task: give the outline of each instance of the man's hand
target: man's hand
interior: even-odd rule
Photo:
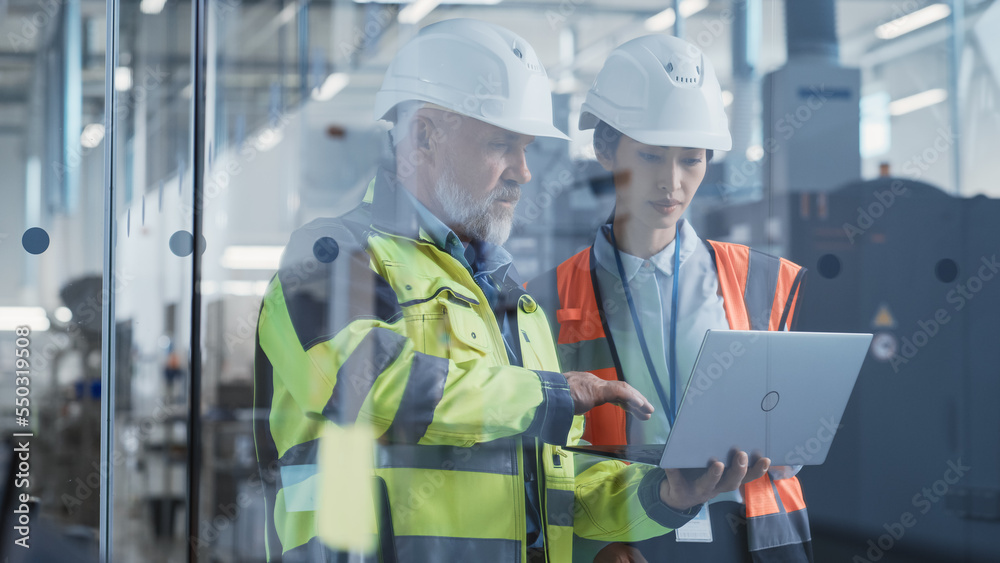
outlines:
[[[629,412],[641,420],[649,420],[654,409],[650,402],[631,386],[621,381],[606,381],[589,372],[573,372],[563,373],[569,385],[574,405],[575,415],[582,415],[598,405],[609,403],[615,404]]]
[[[597,553],[593,563],[648,563],[639,550],[632,546],[618,542],[610,544]]]
[[[748,470],[748,455],[744,452],[738,451],[733,453],[730,465],[727,469],[722,462],[716,461],[710,464],[707,469],[694,472],[687,470],[665,469],[667,478],[661,482],[660,495],[662,501],[675,510],[682,511],[706,502],[721,493],[735,490],[743,484],[757,479],[764,475],[770,465],[770,460],[762,456]]]

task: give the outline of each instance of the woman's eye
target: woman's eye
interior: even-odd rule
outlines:
[[[658,162],[663,159],[659,156],[654,154],[643,152],[638,152],[641,159],[647,162]]]
[[[697,158],[688,158],[690,159],[685,159],[684,162],[687,166],[695,166],[701,163],[703,159]]]

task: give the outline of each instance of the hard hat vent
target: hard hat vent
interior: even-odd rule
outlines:
[[[675,84],[687,86],[693,86],[699,83],[702,76],[701,67],[692,60],[682,60],[675,64],[675,61],[668,61],[663,67],[669,77]]]
[[[531,56],[530,49],[526,49],[515,41],[510,47],[512,54],[529,70],[533,72],[538,72],[542,71],[541,66],[536,57]]]

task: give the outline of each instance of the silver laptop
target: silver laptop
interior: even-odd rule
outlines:
[[[872,334],[708,330],[678,409],[678,414],[665,444],[566,447],[567,450],[672,468],[705,468],[713,459],[728,464],[731,451],[740,450],[770,458],[773,465],[818,465],[824,462],[870,345]]]

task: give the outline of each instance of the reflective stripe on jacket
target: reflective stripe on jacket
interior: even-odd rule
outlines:
[[[625,380],[613,341],[608,338],[607,314],[615,314],[622,304],[610,299],[601,298],[592,246],[575,255],[528,285],[543,305],[555,311],[557,323],[554,332],[563,369],[589,371],[606,380]],[[737,244],[706,241],[715,261],[727,320],[732,330],[786,330],[792,323],[796,309],[798,292],[805,269],[784,259],[776,258]],[[744,486],[750,551],[758,561],[811,561],[810,549],[802,546],[811,539],[806,508],[798,477],[775,480],[766,475]],[[597,445],[627,444],[627,420],[622,410],[603,404],[587,413],[583,439]]]
[[[662,473],[611,461],[579,469],[560,445],[579,442],[584,417],[574,417],[566,379],[561,375],[546,316],[525,291],[512,281],[500,289],[501,301],[514,315],[523,367],[509,365],[499,326],[485,297],[466,268],[426,239],[391,188],[376,184],[370,190],[374,201],[339,219],[317,219],[293,233],[280,267],[265,294],[258,323],[255,369],[255,440],[266,500],[268,561],[335,561],[339,555],[316,539],[316,464],[318,444],[324,424],[368,424],[379,438],[373,472],[386,482],[395,549],[400,563],[442,561],[512,562],[525,560],[525,475],[537,475],[544,543],[550,562],[569,562],[573,533],[597,539],[635,541],[661,535],[690,518],[663,512],[658,495]],[[536,470],[525,472],[523,446],[536,447]]]

